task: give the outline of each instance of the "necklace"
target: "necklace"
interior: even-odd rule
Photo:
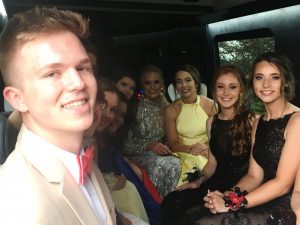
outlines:
[[[280,114],[277,116],[272,116],[271,118],[270,112],[266,111],[268,112],[264,115],[264,120],[269,121],[267,120],[274,119],[282,118],[284,115],[285,110],[287,105],[287,101],[285,99],[283,110],[282,108],[281,114]]]

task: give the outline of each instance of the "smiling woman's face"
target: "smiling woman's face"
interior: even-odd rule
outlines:
[[[192,95],[196,95],[197,93],[196,83],[195,82],[191,74],[186,71],[178,71],[175,76],[176,88],[178,92],[182,97],[183,98],[188,97]]]
[[[116,116],[118,109],[118,98],[117,93],[112,92],[108,91],[104,91],[105,101],[105,106],[103,110],[102,108],[102,115],[99,123],[97,128],[97,132],[101,132],[102,131],[110,125],[114,120]]]
[[[119,91],[125,95],[128,101],[133,96],[136,86],[136,82],[132,79],[129,77],[125,76],[123,77],[117,81],[116,85]]]
[[[145,74],[144,73],[142,81],[142,85],[144,89],[144,94],[146,98],[152,101],[156,101],[159,100],[163,85],[161,78],[159,74],[155,72],[149,72]]]

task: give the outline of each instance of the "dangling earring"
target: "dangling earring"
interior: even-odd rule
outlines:
[[[165,88],[161,87],[160,95],[163,96],[164,94],[164,89]]]

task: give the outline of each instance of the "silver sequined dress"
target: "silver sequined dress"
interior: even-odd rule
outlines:
[[[181,169],[180,160],[173,156],[161,156],[156,154],[152,151],[146,150],[147,144],[153,142],[160,142],[164,137],[163,120],[161,110],[163,102],[162,100],[160,104],[156,104],[144,98],[142,98],[138,105],[135,123],[128,133],[128,137],[125,141],[124,152],[128,158],[137,162],[148,172],[150,179],[156,187],[161,196],[163,197],[174,189],[176,186],[181,173]]]

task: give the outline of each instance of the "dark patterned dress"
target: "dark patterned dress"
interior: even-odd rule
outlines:
[[[207,217],[197,221],[195,224],[198,225],[256,225],[260,224],[261,225],[265,224],[272,225],[292,225],[296,224],[295,217],[290,205],[290,201],[292,193],[292,187],[290,192],[280,197],[260,206],[250,209],[245,209],[243,212],[229,213],[218,214],[209,218]],[[293,113],[277,119],[272,119],[268,121],[263,120],[263,117],[260,118],[257,127],[255,138],[255,143],[253,147],[253,156],[256,161],[262,168],[264,172],[264,176],[263,183],[275,178],[282,150],[285,143],[284,132],[288,122]]]
[[[231,187],[245,175],[247,171],[250,154],[251,145],[250,140],[246,148],[245,153],[234,157],[231,153],[233,136],[232,138],[227,131],[228,131],[234,122],[233,120],[222,120],[218,119],[218,116],[215,116],[212,123],[211,128],[210,149],[217,161],[217,166],[214,175],[206,182],[202,184],[200,188],[192,189],[188,189],[181,191],[175,191],[166,196],[161,206],[161,225],[176,225],[182,224],[183,219],[185,224],[193,224],[196,219],[201,217],[210,213],[204,206],[203,198],[207,193],[207,189],[224,191]],[[186,211],[195,207],[195,208],[185,216]],[[247,124],[250,128],[247,129],[251,129],[251,125]]]

